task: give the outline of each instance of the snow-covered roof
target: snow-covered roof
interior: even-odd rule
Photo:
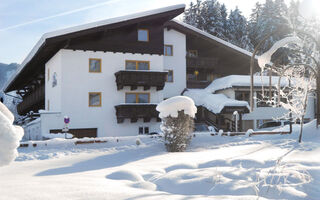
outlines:
[[[227,106],[234,107],[245,107],[249,108],[248,102],[244,101],[240,101],[229,98],[223,94],[213,94],[204,89],[187,89],[189,90],[185,91],[183,95],[186,96],[190,97],[195,102],[196,106],[202,106],[206,108],[210,111],[216,114],[218,114],[222,111],[224,107],[229,107]]]
[[[44,34],[36,44],[26,58],[24,59],[16,73],[11,79],[12,80],[8,81],[4,88],[7,88],[9,85],[19,73],[20,73],[27,63],[29,63],[38,51],[40,47],[44,45],[46,40],[50,38],[64,35],[72,33],[89,29],[102,26],[113,24],[117,23],[131,20],[157,14],[185,8],[185,4],[177,4],[179,5],[174,5],[146,11],[127,15],[108,19],[90,23],[85,24],[67,28],[55,31],[49,32]]]
[[[249,75],[230,75],[225,77],[219,78],[213,81],[210,85],[205,88],[208,92],[214,93],[217,91],[229,88],[236,87],[250,87],[251,84],[250,81],[251,80]],[[254,86],[269,86],[269,76],[254,76]],[[281,79],[280,87],[284,87],[289,85],[288,81],[285,77]],[[272,76],[272,86],[277,86],[278,84],[279,77],[277,76]]]
[[[250,57],[252,56],[252,53],[244,49],[219,38],[208,33],[190,25],[180,21],[174,19],[170,21],[172,21],[176,22],[178,24],[194,31],[211,39],[214,40],[219,43],[223,45],[233,49],[237,51]],[[256,56],[255,58],[257,59],[258,57]]]

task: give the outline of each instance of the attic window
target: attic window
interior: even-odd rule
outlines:
[[[147,29],[138,29],[138,41],[148,42],[149,40],[149,30]]]

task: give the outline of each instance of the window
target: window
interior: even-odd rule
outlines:
[[[138,29],[138,41],[148,42],[149,40],[149,30],[147,29]]]
[[[198,57],[198,51],[196,50],[188,50],[188,54],[186,54],[190,57]]]
[[[235,94],[235,99],[238,100],[250,102],[249,101],[250,92],[246,91],[236,91]]]
[[[139,127],[139,134],[143,134],[143,127]]]
[[[89,95],[89,107],[101,107],[101,92],[90,92]]]
[[[173,46],[171,45],[164,45],[164,55],[167,56],[173,56]]]
[[[144,134],[149,134],[149,127],[144,127]]]
[[[96,73],[100,73],[101,71],[101,59],[91,58],[89,60],[89,72]]]
[[[150,62],[148,61],[140,61],[126,60],[126,70],[149,70],[150,68]]]
[[[148,93],[126,93],[125,98],[125,103],[150,103],[150,94]]]
[[[169,82],[173,82],[173,70],[168,70],[167,78],[166,81]]]

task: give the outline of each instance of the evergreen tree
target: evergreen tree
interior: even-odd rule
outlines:
[[[267,35],[274,32],[265,42],[260,49],[260,53],[267,51],[274,43],[274,42],[279,40],[289,33],[290,30],[289,25],[289,21],[287,20],[287,16],[288,10],[286,5],[283,0],[266,0],[265,4],[262,5],[262,7],[258,7],[257,5],[251,17],[251,21],[249,21],[253,23],[249,25],[251,30],[249,35],[252,43],[255,46]]]
[[[229,32],[228,36],[229,42],[238,46],[245,49],[252,49],[252,44],[251,46],[250,40],[248,36],[247,26],[247,22],[246,18],[242,15],[240,10],[239,10],[237,6],[235,10],[231,10],[230,13],[228,20],[229,27],[228,25]]]
[[[190,3],[189,8],[185,10],[185,12],[183,20],[184,22],[200,29],[203,30],[203,25],[204,23],[201,16],[201,4],[202,4],[200,0],[196,0],[198,1],[194,4],[193,2]]]
[[[252,45],[255,46],[260,42],[256,39],[258,39],[259,31],[258,25],[260,22],[262,10],[262,6],[258,1],[255,5],[254,9],[252,11],[249,22],[248,26],[249,32],[249,38],[251,42]]]
[[[222,4],[220,8],[221,15],[221,19],[223,31],[224,38],[220,38],[223,39],[228,40],[228,38],[227,38],[229,33],[228,28],[228,17],[227,10],[225,4]]]

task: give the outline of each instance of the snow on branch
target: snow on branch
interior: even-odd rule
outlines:
[[[268,63],[271,67],[273,64],[271,61],[271,58],[274,53],[280,48],[285,46],[289,44],[295,44],[299,46],[300,46],[302,42],[301,39],[295,36],[290,36],[292,37],[287,37],[282,39],[278,41],[267,51],[260,56],[259,55],[258,62],[259,66],[263,72],[265,67]]]

